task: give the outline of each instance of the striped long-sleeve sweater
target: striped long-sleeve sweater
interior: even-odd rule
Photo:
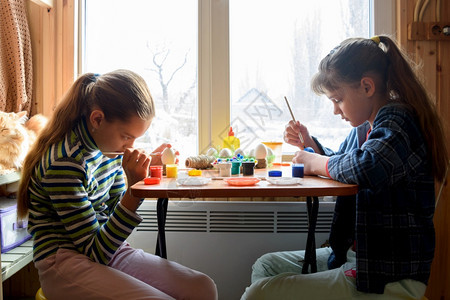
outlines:
[[[39,164],[35,167],[29,187],[30,205],[28,228],[34,239],[34,261],[38,261],[56,253],[59,248],[74,249],[95,261],[103,264],[107,264],[117,249],[133,230],[142,220],[140,216],[126,209],[119,202],[126,190],[126,185],[120,156],[112,159],[102,155],[88,131],[85,121],[81,121],[62,141],[51,146],[44,154]]]

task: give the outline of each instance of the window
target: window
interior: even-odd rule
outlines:
[[[370,37],[372,32],[369,1],[336,0],[306,1],[288,0],[280,0],[276,2],[265,0],[250,0],[244,1],[230,0],[230,55],[231,123],[241,131],[245,132],[246,141],[250,146],[259,141],[282,141],[282,134],[285,126],[291,117],[283,96],[288,98],[295,117],[309,128],[311,134],[318,136],[323,144],[336,150],[350,130],[350,125],[339,117],[333,115],[332,106],[326,97],[317,97],[310,89],[310,78],[316,73],[319,62],[330,50],[347,37]],[[295,147],[284,145],[285,151]]]
[[[281,141],[284,127],[291,117],[284,101],[284,95],[289,99],[296,118],[307,125],[311,133],[319,138],[326,145],[335,149],[350,130],[350,126],[332,114],[332,106],[329,101],[315,95],[310,91],[309,80],[316,70],[319,60],[346,37],[355,36],[369,37],[374,33],[391,33],[393,1],[325,0],[310,2],[294,0],[174,0],[159,1],[136,0],[84,0],[82,13],[84,17],[82,71],[102,73],[119,68],[126,68],[136,71],[146,79],[156,103],[157,117],[145,137],[141,139],[141,143],[151,143],[153,147],[165,141],[172,143],[182,154],[181,161],[187,156],[203,153],[210,147],[219,147],[231,124],[242,146],[247,151],[262,141]],[[283,151],[295,151],[294,147],[283,145]],[[373,15],[385,17],[382,22],[374,21]]]
[[[105,73],[120,68],[133,70],[142,76],[146,81],[149,87],[156,106],[156,116],[148,132],[140,140],[140,147],[149,148],[146,144],[151,144],[153,148],[164,142],[170,142],[184,153],[197,153],[197,109],[198,105],[197,88],[197,19],[197,0],[181,0],[159,1],[137,0],[86,0],[84,4],[85,18],[84,37],[83,72]]]

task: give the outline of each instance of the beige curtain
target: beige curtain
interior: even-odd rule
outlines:
[[[32,70],[32,54],[30,34],[27,20],[25,0],[0,0],[0,110],[8,112],[16,112],[24,110],[31,116],[32,90],[32,83],[33,79]]]

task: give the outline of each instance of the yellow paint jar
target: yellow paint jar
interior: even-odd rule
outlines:
[[[169,178],[176,178],[178,175],[178,166],[175,164],[167,164],[166,167],[166,177]]]
[[[202,171],[201,170],[193,169],[191,170],[189,170],[188,173],[189,176],[200,176],[202,175]]]

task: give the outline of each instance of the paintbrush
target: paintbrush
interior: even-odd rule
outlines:
[[[124,152],[109,152],[105,151],[107,152],[102,152],[103,155],[124,155]],[[151,154],[146,154],[152,156],[159,155],[156,153],[149,153]]]
[[[103,155],[124,155],[124,152],[102,152]]]
[[[285,100],[291,115],[293,121],[296,122],[296,120],[292,111],[288,100],[286,96],[284,98]],[[299,130],[298,136],[303,147],[304,149],[304,140],[302,135],[300,131]]]

